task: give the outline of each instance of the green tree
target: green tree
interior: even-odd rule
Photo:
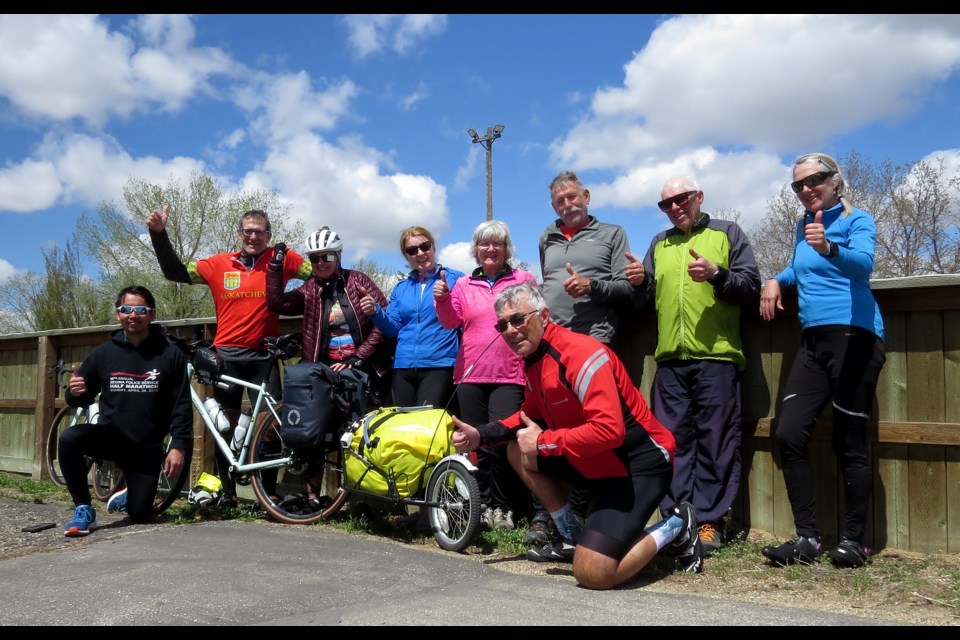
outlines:
[[[229,194],[217,180],[203,173],[194,172],[185,186],[173,177],[163,186],[135,178],[129,179],[123,190],[123,208],[111,202],[100,202],[95,215],[82,214],[77,223],[78,234],[88,253],[98,261],[100,283],[109,290],[116,290],[133,283],[146,285],[157,297],[158,317],[162,319],[208,317],[214,316],[213,304],[207,288],[169,282],[162,275],[144,222],[150,213],[168,202],[171,211],[167,231],[177,255],[186,263],[217,253],[238,250],[237,228],[242,214],[251,209],[261,209],[269,214],[275,243],[305,236],[303,221],[295,220],[289,215],[289,206],[281,203],[276,192],[257,190]]]

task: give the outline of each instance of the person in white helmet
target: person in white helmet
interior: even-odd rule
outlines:
[[[274,247],[274,256],[267,266],[266,299],[268,310],[284,315],[303,315],[303,362],[322,362],[337,371],[349,368],[359,368],[369,375],[372,393],[379,400],[389,365],[388,340],[360,308],[360,300],[365,295],[373,296],[379,304],[386,306],[387,300],[377,285],[364,272],[342,268],[343,241],[336,232],[325,226],[307,235],[302,252],[312,264],[312,276],[297,288],[285,292],[284,270],[286,246],[280,243]]]

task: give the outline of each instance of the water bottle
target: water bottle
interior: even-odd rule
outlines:
[[[87,412],[88,422],[91,424],[95,424],[98,422],[100,413],[99,409],[99,405],[96,401],[88,407]]]
[[[204,405],[218,431],[221,433],[225,433],[229,431],[231,425],[229,420],[222,410],[218,402],[212,397],[208,397],[204,403]]]
[[[231,448],[236,454],[240,451],[243,445],[246,433],[252,419],[252,411],[248,409],[242,412],[239,418],[237,426],[234,432]]]

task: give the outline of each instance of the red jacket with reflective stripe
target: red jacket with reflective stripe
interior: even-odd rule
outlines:
[[[666,468],[671,470],[675,447],[673,435],[654,417],[642,395],[633,384],[624,366],[609,348],[592,337],[576,333],[549,322],[537,351],[525,359],[527,382],[524,401],[520,410],[544,429],[538,439],[538,454],[544,456],[564,456],[584,477],[592,479],[661,473]],[[494,443],[516,438],[516,430],[525,426],[518,412],[508,418],[480,427],[482,443]]]

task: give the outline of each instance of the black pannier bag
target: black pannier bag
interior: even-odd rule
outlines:
[[[285,444],[294,449],[333,449],[339,446],[339,438],[346,419],[351,421],[366,410],[366,374],[358,370],[348,369],[338,373],[323,363],[300,363],[286,366],[284,370],[281,436]]]

